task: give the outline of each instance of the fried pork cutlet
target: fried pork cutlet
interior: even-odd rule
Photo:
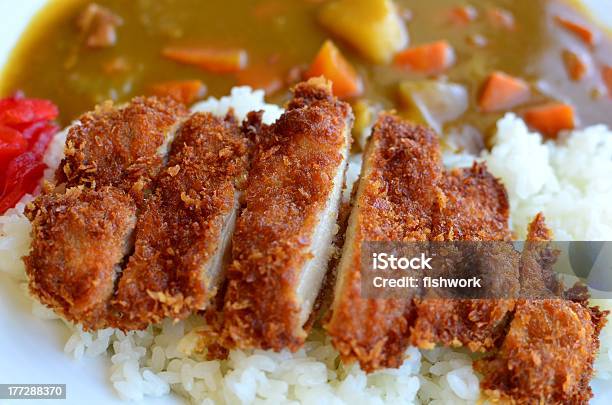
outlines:
[[[205,306],[210,299],[214,297],[222,279],[223,264],[228,261],[229,246],[239,204],[237,182],[246,175],[247,161],[247,144],[236,123],[230,118],[223,120],[208,114],[198,113],[189,118],[181,127],[172,145],[167,166],[157,179],[154,194],[147,202],[137,223],[135,249],[119,282],[114,308],[117,312],[116,326],[125,329],[136,329],[160,321],[165,317],[181,318]]]
[[[556,298],[562,297],[564,286],[557,278],[555,273],[552,268],[558,257],[560,252],[548,243],[552,238],[552,231],[546,226],[544,217],[542,213],[538,213],[529,225],[528,228],[527,240],[521,256],[520,271],[521,297],[533,299]]]
[[[464,240],[496,241],[509,240],[511,236],[508,226],[509,206],[507,195],[504,185],[496,178],[487,171],[484,164],[475,163],[471,168],[455,169],[444,175],[439,185],[443,192],[439,196],[433,211],[433,231],[430,239],[443,241]]]
[[[518,265],[520,256],[513,248],[511,244],[482,242],[482,244],[463,247],[459,250],[465,255],[469,249],[471,255],[476,256],[471,261],[466,258],[460,261],[461,265],[446,272],[445,276],[456,276],[477,275],[483,283],[482,291],[475,289],[468,291],[442,291],[434,289],[424,294],[423,298],[415,299],[414,303],[416,310],[415,321],[411,329],[410,340],[412,345],[421,348],[430,349],[439,344],[452,347],[466,346],[472,351],[483,351],[495,348],[504,335],[515,304],[515,299],[520,291]]]
[[[529,225],[527,242],[520,266],[521,270],[522,297],[539,297],[519,300],[507,333],[500,348],[493,355],[474,362],[475,369],[484,375],[481,385],[488,395],[518,404],[557,403],[587,404],[592,395],[589,383],[593,373],[592,366],[599,347],[599,334],[605,323],[606,312],[596,307],[588,307],[588,301],[574,302],[555,297],[562,287],[555,283],[550,283],[552,272],[550,268],[551,256],[550,248],[542,243],[552,238],[552,233],[545,224],[544,216],[539,213]]]
[[[524,404],[556,403],[587,404],[592,395],[589,382],[593,372],[592,365],[599,346],[598,334],[605,322],[603,315],[597,308],[587,308],[578,303],[559,299],[547,299],[545,300],[522,300],[518,303],[508,332],[498,352],[492,357],[475,362],[475,369],[484,375],[481,385],[487,394],[494,398],[511,399],[513,403]]]
[[[332,97],[330,84],[322,79],[313,79],[294,88],[294,97],[283,116],[273,125],[261,127],[245,191],[244,208],[238,220],[233,240],[233,262],[228,271],[228,285],[225,299],[222,335],[225,345],[229,347],[297,350],[303,343],[306,336],[304,325],[308,319],[322,282],[330,255],[350,143],[350,134],[353,117],[349,105]]]
[[[145,194],[153,177],[157,175],[163,164],[165,148],[173,136],[176,125],[188,113],[184,107],[169,99],[137,98],[122,108],[116,108],[108,103],[85,115],[69,130],[65,150],[65,157],[56,173],[57,191],[46,193],[37,199],[30,210],[30,219],[34,221],[32,250],[26,261],[30,278],[31,290],[42,302],[87,328],[105,327],[103,309],[107,307],[105,300],[112,296],[117,274],[130,250],[137,210],[145,203]],[[59,214],[68,210],[73,213]]]
[[[482,302],[475,304],[454,299],[429,299],[425,300],[364,298],[361,291],[361,246],[363,242],[380,241],[409,242],[431,240],[505,240],[509,238],[508,223],[508,202],[503,186],[480,165],[447,173],[442,168],[437,137],[428,129],[410,124],[390,115],[382,115],[375,127],[364,157],[364,163],[339,265],[331,315],[326,327],[335,346],[345,360],[358,360],[362,368],[369,372],[381,367],[395,367],[401,364],[404,351],[411,342],[423,347],[431,347],[434,343],[457,344],[483,344],[492,341],[491,334],[498,331],[513,303]],[[509,274],[513,278],[518,284],[518,274]]]
[[[381,367],[397,367],[401,364],[404,351],[408,345],[409,329],[414,311],[409,299],[384,299],[364,298],[361,293],[361,273],[362,243],[366,241],[425,241],[431,237],[432,223],[431,212],[438,198],[442,198],[441,191],[437,185],[443,175],[438,141],[434,133],[425,127],[410,125],[391,115],[382,115],[375,126],[364,154],[362,169],[350,216],[341,258],[338,267],[331,317],[326,327],[334,345],[345,361],[358,360],[364,370],[371,371]]]
[[[66,183],[66,187],[85,185],[92,188],[107,186],[114,186],[132,194],[139,201],[151,180],[156,176],[163,166],[168,144],[172,139],[180,119],[186,117],[187,111],[184,106],[170,99],[147,98],[138,97],[120,109],[108,102],[97,107],[95,111],[83,115],[70,129],[66,141],[65,156],[56,173],[57,183]]]
[[[466,254],[466,249],[476,249],[473,253],[481,262],[472,266],[483,269],[486,274],[479,274],[486,284],[486,296],[481,299],[463,299],[457,298],[439,299],[429,296],[415,301],[416,311],[415,325],[411,328],[411,344],[421,348],[432,348],[437,344],[448,346],[468,346],[471,351],[490,350],[503,335],[510,314],[514,307],[514,299],[520,291],[518,266],[519,255],[510,244],[494,243],[469,244],[459,248]],[[433,212],[433,226],[432,239],[438,241],[503,241],[511,239],[508,226],[509,204],[504,186],[480,164],[474,164],[470,169],[456,169],[445,175],[440,184],[442,192]]]
[[[26,210],[25,214],[32,223],[33,240],[31,254],[24,259],[29,280],[30,291],[43,303],[70,320],[93,328],[107,326],[105,321],[107,301],[113,293],[114,284],[124,256],[130,251],[132,243],[130,235],[136,224],[136,208],[131,198],[121,190],[109,187],[93,190],[81,187],[73,187],[64,194],[42,194]]]

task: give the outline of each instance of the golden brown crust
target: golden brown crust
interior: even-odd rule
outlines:
[[[187,114],[185,107],[170,99],[146,98],[138,97],[122,108],[115,108],[110,101],[97,107],[95,111],[83,115],[74,126],[70,128],[66,141],[65,156],[56,173],[57,183],[67,183],[67,187],[85,185],[92,188],[108,186],[115,186],[127,192],[131,191],[138,201],[143,191],[157,174],[163,165],[163,158],[159,152],[176,122]]]
[[[518,303],[510,328],[499,351],[495,356],[476,361],[475,368],[484,375],[481,385],[487,394],[494,398],[506,399],[518,404],[539,404],[544,403],[567,404],[587,404],[592,395],[589,382],[593,372],[592,365],[599,346],[598,334],[605,322],[604,315],[597,308],[589,309],[579,304],[563,300],[529,300]]]
[[[375,126],[364,157],[364,162],[353,211],[349,220],[349,227],[338,274],[340,284],[336,292],[332,315],[326,327],[334,345],[340,352],[344,361],[358,360],[362,368],[369,372],[381,367],[398,367],[403,360],[403,354],[408,344],[409,326],[412,322],[413,308],[409,300],[399,299],[367,299],[361,296],[361,244],[365,241],[420,241],[429,239],[431,230],[431,210],[440,191],[436,184],[442,175],[440,154],[437,139],[434,133],[423,127],[411,125],[391,115],[382,115]]]
[[[112,326],[124,329],[142,328],[167,316],[183,317],[203,306],[208,298],[214,295],[214,286],[204,275],[208,261],[216,252],[227,215],[236,208],[236,179],[245,174],[247,163],[246,141],[234,121],[217,119],[207,114],[195,114],[181,128],[180,134],[174,141],[167,168],[153,181],[164,163],[159,151],[176,123],[186,115],[184,107],[171,101],[137,98],[121,110],[108,105],[84,116],[79,124],[72,129],[67,142],[67,155],[57,175],[71,174],[63,179],[68,185],[82,183],[79,187],[68,188],[68,193],[40,197],[35,204],[67,206],[76,212],[77,218],[63,218],[58,229],[54,218],[45,212],[34,235],[34,251],[29,260],[32,274],[44,274],[47,280],[63,280],[63,285],[48,282],[44,285],[32,277],[31,283],[43,302],[57,309],[68,318],[89,328]],[[89,216],[92,220],[124,215],[125,208],[110,197],[121,194],[130,204],[138,206],[138,227],[132,223],[129,229],[115,229],[115,235],[101,225],[97,228],[81,217]],[[119,252],[116,247],[129,236],[131,242],[134,227],[137,239],[135,251],[119,282],[115,283],[115,275],[131,252],[129,248]],[[79,249],[84,242],[91,253],[88,257],[78,257]],[[68,254],[73,256],[73,264],[64,265],[60,258]],[[76,282],[66,275],[81,272],[83,281]],[[155,194],[146,200],[144,192],[155,187]],[[47,250],[48,263],[41,259],[43,253],[42,248]],[[107,249],[98,251],[97,238],[103,238],[99,248]],[[136,207],[131,218],[136,221]],[[91,286],[83,288],[87,281]]]
[[[465,346],[474,352],[490,350],[496,347],[505,334],[505,329],[515,306],[515,301],[511,299],[433,299],[428,298],[416,302],[416,321],[411,330],[411,344],[420,348],[431,349],[437,344],[453,347]]]
[[[345,361],[358,360],[362,368],[369,372],[381,367],[395,367],[401,364],[404,353],[410,341],[422,347],[430,347],[437,343],[456,345],[461,343],[476,347],[491,346],[503,329],[507,314],[514,304],[511,300],[498,303],[491,301],[428,300],[414,303],[408,299],[364,299],[360,293],[361,243],[365,241],[483,240],[509,240],[508,220],[509,208],[504,187],[479,164],[467,169],[444,172],[440,157],[438,139],[431,130],[410,124],[390,115],[382,115],[375,127],[367,150],[354,213],[354,234],[344,252],[348,255],[340,270],[349,269],[337,290],[336,300],[331,318],[327,326],[333,342]]]
[[[155,182],[155,193],[147,202],[137,224],[135,249],[121,278],[114,301],[115,309],[119,315],[115,326],[124,329],[142,328],[151,323],[157,323],[165,317],[182,318],[205,305],[215,294],[213,283],[205,278],[204,270],[219,247],[224,224],[235,207],[237,179],[245,175],[247,150],[246,141],[241,135],[236,123],[229,119],[224,121],[209,114],[198,113],[189,118],[180,129],[171,149],[168,164]]]
[[[561,403],[586,404],[593,395],[589,384],[593,374],[593,363],[599,348],[599,334],[606,322],[607,311],[600,311],[598,307],[589,307],[584,294],[586,287],[577,284],[567,292],[579,299],[574,301],[560,298],[564,295],[562,284],[557,281],[551,268],[558,254],[546,242],[552,238],[552,232],[546,225],[544,216],[539,212],[528,226],[528,238],[520,261],[521,297],[534,297],[527,299],[522,298],[517,302],[511,323],[500,347],[493,354],[474,363],[475,369],[484,375],[480,385],[489,396],[519,404]]]
[[[298,324],[300,309],[296,291],[301,269],[311,257],[310,248],[315,227],[334,186],[334,178],[343,161],[348,146],[347,133],[352,117],[348,104],[333,99],[328,82],[314,80],[297,86],[294,90],[294,98],[281,118],[273,126],[264,126],[256,136],[257,142],[244,196],[244,207],[238,220],[233,240],[233,263],[228,270],[228,286],[225,298],[223,335],[225,345],[229,347],[297,350],[303,343],[306,334],[297,332],[303,326]]]
[[[446,241],[459,240],[481,240],[485,241],[498,240],[510,240],[511,235],[508,227],[509,211],[509,204],[507,195],[504,185],[487,170],[485,164],[475,162],[471,168],[463,169],[457,169],[445,174],[440,185],[443,191],[436,202],[433,214],[433,231],[431,240],[442,240]]]
[[[463,240],[474,241],[500,241],[509,240],[511,235],[508,227],[509,205],[505,188],[500,181],[488,172],[484,164],[474,163],[473,167],[466,169],[457,169],[445,174],[440,184],[442,190],[433,211],[433,225],[432,240],[441,241]],[[491,350],[503,335],[511,312],[515,304],[513,299],[495,299],[488,297],[484,299],[442,299],[428,298],[415,301],[417,314],[415,323],[411,330],[411,344],[421,348],[432,348],[437,344],[448,346],[466,346],[473,351]],[[499,252],[502,260],[514,257],[516,261],[515,265],[505,269],[502,263],[490,266],[496,274],[487,274],[494,279],[504,277],[508,293],[503,295],[512,298],[519,292],[518,256],[508,251]],[[499,245],[481,246],[480,257],[484,257],[495,250],[504,247]]]
[[[544,215],[540,211],[528,226],[527,241],[548,241],[552,240],[553,236],[552,230],[550,230],[546,224]]]
[[[521,292],[521,298],[541,299],[546,298],[559,298],[563,296],[564,286],[558,279],[553,269],[553,267],[557,260],[560,252],[547,242],[553,238],[553,232],[547,227],[544,216],[539,212],[528,226],[527,239],[521,257],[520,270]]]
[[[131,234],[136,224],[136,208],[131,198],[121,191],[110,187],[93,190],[76,187],[67,190],[65,194],[45,194],[38,197],[25,211],[32,224],[33,241],[30,255],[24,258],[31,292],[43,303],[72,321],[83,324],[86,328],[106,327],[107,301],[111,297],[117,272],[125,254],[130,250]]]

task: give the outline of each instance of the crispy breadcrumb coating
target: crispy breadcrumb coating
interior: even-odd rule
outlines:
[[[78,187],[67,189],[66,194],[43,194],[27,207],[25,214],[32,223],[32,245],[30,255],[24,258],[31,293],[42,302],[69,320],[93,329],[107,326],[107,302],[112,295],[115,281],[123,258],[131,249],[132,241],[130,236],[136,224],[136,207],[131,198],[119,189],[104,187],[94,190]]]
[[[67,140],[66,157],[57,173],[62,186],[36,200],[35,205],[43,209],[32,210],[32,221],[37,214],[32,254],[26,259],[30,264],[31,284],[43,302],[57,309],[69,319],[93,329],[111,325],[125,330],[142,328],[167,316],[182,317],[205,306],[208,299],[213,296],[222,278],[222,262],[233,223],[234,214],[238,207],[236,180],[245,175],[247,163],[247,144],[236,123],[229,119],[224,121],[205,114],[195,114],[181,128],[180,134],[174,142],[167,167],[160,174],[165,158],[163,150],[174,136],[175,129],[186,117],[186,108],[172,101],[153,98],[137,98],[120,110],[107,104],[84,116],[71,130]],[[109,218],[109,227],[127,215],[121,202],[132,207],[130,227],[120,222],[113,228],[91,225],[86,219]],[[75,218],[68,215],[59,222],[55,219],[53,207],[58,204],[74,211]],[[69,253],[72,261],[64,263],[61,258]],[[126,201],[114,203],[120,194]],[[84,273],[75,279],[70,276],[79,272]],[[47,282],[41,285],[40,273]],[[132,255],[134,236],[137,240]],[[94,243],[101,238],[99,246]]]
[[[549,241],[553,239],[553,234],[546,224],[544,215],[541,212],[536,215],[532,221],[528,226],[527,241]]]
[[[287,110],[274,125],[261,127],[256,136],[256,147],[244,195],[244,207],[238,221],[233,240],[233,263],[228,270],[228,286],[225,298],[223,332],[224,344],[229,347],[297,350],[304,342],[306,333],[300,320],[301,304],[298,291],[299,281],[309,260],[317,253],[312,250],[314,235],[322,214],[332,195],[338,171],[344,171],[348,150],[352,115],[349,105],[332,97],[329,83],[317,78],[297,86]]]
[[[85,185],[92,188],[108,186],[114,186],[132,194],[139,200],[151,181],[161,169],[164,163],[165,147],[170,139],[178,121],[188,113],[185,107],[169,98],[137,97],[124,107],[118,108],[110,102],[100,105],[92,112],[84,114],[70,129],[66,140],[65,157],[56,172],[57,183],[66,183],[67,187]]]
[[[432,348],[437,344],[448,346],[466,346],[473,351],[491,350],[503,335],[510,313],[514,307],[513,299],[519,293],[518,254],[514,254],[512,247],[496,243],[495,244],[469,245],[480,250],[477,254],[481,260],[493,260],[486,268],[493,270],[491,274],[484,274],[482,278],[497,282],[496,288],[490,284],[486,286],[489,296],[483,299],[460,299],[456,298],[440,299],[433,297],[415,300],[416,312],[415,324],[411,328],[411,344],[421,348]],[[464,240],[469,241],[500,241],[509,240],[511,235],[508,227],[509,205],[505,189],[501,182],[489,173],[483,164],[474,163],[473,167],[466,169],[456,169],[444,175],[440,184],[442,191],[433,211],[433,240],[440,241]],[[508,299],[492,299],[492,297],[505,297]]]
[[[589,383],[593,373],[592,367],[594,359],[599,347],[599,332],[605,323],[604,314],[597,308],[588,308],[578,303],[559,299],[521,300],[518,304],[508,332],[499,351],[494,356],[474,362],[475,369],[484,375],[481,385],[487,395],[520,404],[539,404],[543,403],[568,404],[587,404],[592,395]]]
[[[474,163],[472,167],[463,169],[455,169],[445,174],[439,185],[442,190],[432,214],[433,218],[433,230],[431,240],[451,241],[456,240],[470,240],[493,241],[510,240],[511,235],[508,226],[508,220],[510,211],[507,194],[504,185],[488,171],[483,163]]]
[[[437,184],[443,175],[438,141],[434,133],[425,127],[411,125],[392,115],[382,115],[375,126],[365,152],[361,175],[354,201],[338,271],[331,317],[326,327],[334,345],[345,361],[358,360],[362,368],[369,372],[382,367],[398,367],[403,361],[403,354],[408,345],[409,327],[413,321],[414,309],[409,299],[384,299],[364,298],[361,294],[361,244],[366,241],[423,241],[430,238],[432,226],[431,212],[441,192]]]
[[[209,274],[208,269],[213,263],[215,254],[222,248],[223,233],[232,214],[237,208],[237,181],[245,176],[247,165],[247,145],[236,123],[230,118],[223,120],[208,114],[197,113],[187,120],[180,129],[172,145],[167,166],[156,181],[154,194],[147,202],[137,224],[135,249],[120,280],[114,302],[114,308],[117,312],[116,326],[125,329],[137,329],[161,321],[164,317],[183,318],[206,305],[214,296],[221,277],[216,274]]]
[[[558,404],[587,404],[593,395],[589,383],[593,373],[593,363],[599,348],[599,334],[606,322],[607,311],[602,311],[597,307],[589,307],[587,299],[562,299],[563,286],[557,282],[550,267],[558,255],[545,242],[553,237],[552,231],[547,227],[543,213],[538,213],[528,227],[528,236],[520,264],[522,297],[535,297],[518,301],[506,334],[500,348],[492,354],[474,363],[474,368],[484,375],[480,386],[489,396],[519,404],[553,403]],[[585,287],[577,284],[567,292],[577,293],[576,297],[585,297],[579,293]]]
[[[403,354],[410,343],[428,348],[440,343],[451,345],[467,345],[472,348],[491,347],[503,331],[509,312],[513,307],[514,301],[439,299],[428,298],[424,300],[363,298],[361,294],[361,244],[366,241],[383,241],[508,240],[510,236],[508,225],[509,206],[504,186],[487,172],[484,165],[476,164],[471,169],[459,169],[448,173],[443,170],[437,137],[431,130],[405,122],[391,115],[382,115],[375,126],[365,154],[362,173],[339,267],[335,299],[330,319],[326,326],[334,344],[346,361],[358,360],[362,368],[369,372],[381,367],[398,367],[403,360]],[[515,284],[514,290],[518,293],[518,273],[511,267],[505,276]]]
[[[521,256],[520,271],[521,297],[524,298],[541,299],[548,298],[561,298],[563,295],[564,286],[557,278],[555,273],[552,268],[558,258],[560,252],[547,242],[553,238],[553,232],[546,226],[544,215],[539,212],[528,226],[527,240]]]

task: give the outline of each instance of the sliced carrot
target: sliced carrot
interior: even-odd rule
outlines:
[[[305,74],[307,78],[319,76],[324,76],[333,82],[333,93],[340,98],[348,98],[360,95],[363,91],[363,82],[352,65],[347,61],[332,41],[327,40],[322,46],[308,70]]]
[[[467,5],[465,6],[459,6],[455,7],[450,10],[450,15],[449,17],[450,21],[458,25],[466,25],[476,19],[478,15],[477,10],[473,6]]]
[[[576,53],[566,49],[562,51],[562,58],[565,65],[566,70],[571,80],[577,81],[581,80],[587,72],[587,64]]]
[[[556,15],[555,20],[556,22],[565,29],[575,35],[579,38],[586,44],[592,46],[595,44],[595,36],[592,30],[587,27],[583,25]]]
[[[188,105],[204,96],[206,92],[206,87],[201,80],[184,80],[180,81],[170,81],[160,82],[149,86],[150,93],[157,96],[166,96],[171,97],[180,102]]]
[[[572,129],[575,127],[575,115],[573,107],[567,104],[561,103],[551,103],[527,109],[524,113],[524,118],[528,125],[537,130],[548,138],[555,139],[560,131]]]
[[[510,11],[500,8],[492,8],[487,11],[488,17],[492,24],[499,28],[503,28],[509,30],[513,30],[516,28],[514,16]]]
[[[255,89],[263,89],[267,95],[273,94],[282,88],[283,84],[283,80],[281,74],[275,69],[267,65],[253,65],[237,73],[236,76],[238,84],[250,86]]]
[[[396,54],[394,61],[395,65],[413,71],[431,75],[439,74],[450,67],[454,63],[455,57],[453,49],[446,40],[439,41],[408,48]]]
[[[243,69],[247,63],[247,54],[245,50],[239,49],[225,49],[194,47],[184,47],[178,46],[176,47],[167,47],[162,50],[162,55],[166,58],[180,63],[193,65],[214,73],[234,73]]]
[[[609,97],[612,98],[612,66],[604,66],[602,69],[602,78],[605,85],[606,85]]]
[[[528,84],[523,80],[519,78],[513,77],[502,72],[497,71],[490,74],[483,87],[479,100],[479,107],[484,112],[490,112],[508,110],[528,100],[530,93]]]

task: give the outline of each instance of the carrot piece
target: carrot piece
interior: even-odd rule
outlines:
[[[157,96],[167,96],[187,105],[192,103],[206,94],[206,86],[199,80],[183,80],[181,81],[169,81],[157,83],[149,86],[150,93]]]
[[[352,65],[348,62],[331,40],[327,40],[322,46],[305,75],[307,78],[319,76],[324,76],[333,82],[333,93],[340,98],[348,98],[360,95],[363,91],[363,82]]]
[[[453,64],[455,59],[454,50],[447,41],[443,40],[408,48],[396,54],[394,61],[395,65],[404,68],[429,75],[433,75],[441,73]]]
[[[488,18],[495,26],[499,28],[503,28],[509,30],[513,30],[516,28],[514,16],[510,11],[504,9],[498,8],[492,8],[487,11]]]
[[[530,108],[525,111],[523,116],[528,125],[537,130],[545,136],[551,139],[556,139],[557,135],[559,131],[573,129],[575,126],[575,115],[573,107],[567,104],[561,103],[552,103]]]
[[[196,66],[208,71],[215,73],[234,73],[243,69],[247,63],[247,54],[245,50],[239,49],[224,49],[193,47],[179,47],[167,47],[162,50],[162,56],[176,62]]]
[[[571,80],[577,81],[581,80],[587,72],[587,66],[585,62],[576,53],[566,49],[562,51],[562,58],[565,65],[566,70]]]
[[[490,112],[508,110],[526,101],[530,97],[530,92],[528,84],[520,78],[513,77],[502,72],[497,71],[490,74],[485,83],[479,99],[479,107],[484,112]]]
[[[602,69],[602,78],[604,83],[607,88],[608,94],[611,99],[612,97],[612,66],[604,66]]]
[[[450,21],[458,25],[466,25],[476,19],[478,15],[477,11],[474,7],[469,5],[463,6],[458,6],[451,9],[449,17]]]
[[[267,65],[254,65],[256,66],[251,66],[237,73],[236,77],[239,85],[248,85],[255,89],[263,89],[267,95],[273,94],[283,87],[283,81],[280,74],[276,70]]]
[[[595,36],[592,30],[587,27],[583,25],[564,18],[556,15],[555,20],[559,25],[579,38],[586,44],[592,46],[595,44]]]

